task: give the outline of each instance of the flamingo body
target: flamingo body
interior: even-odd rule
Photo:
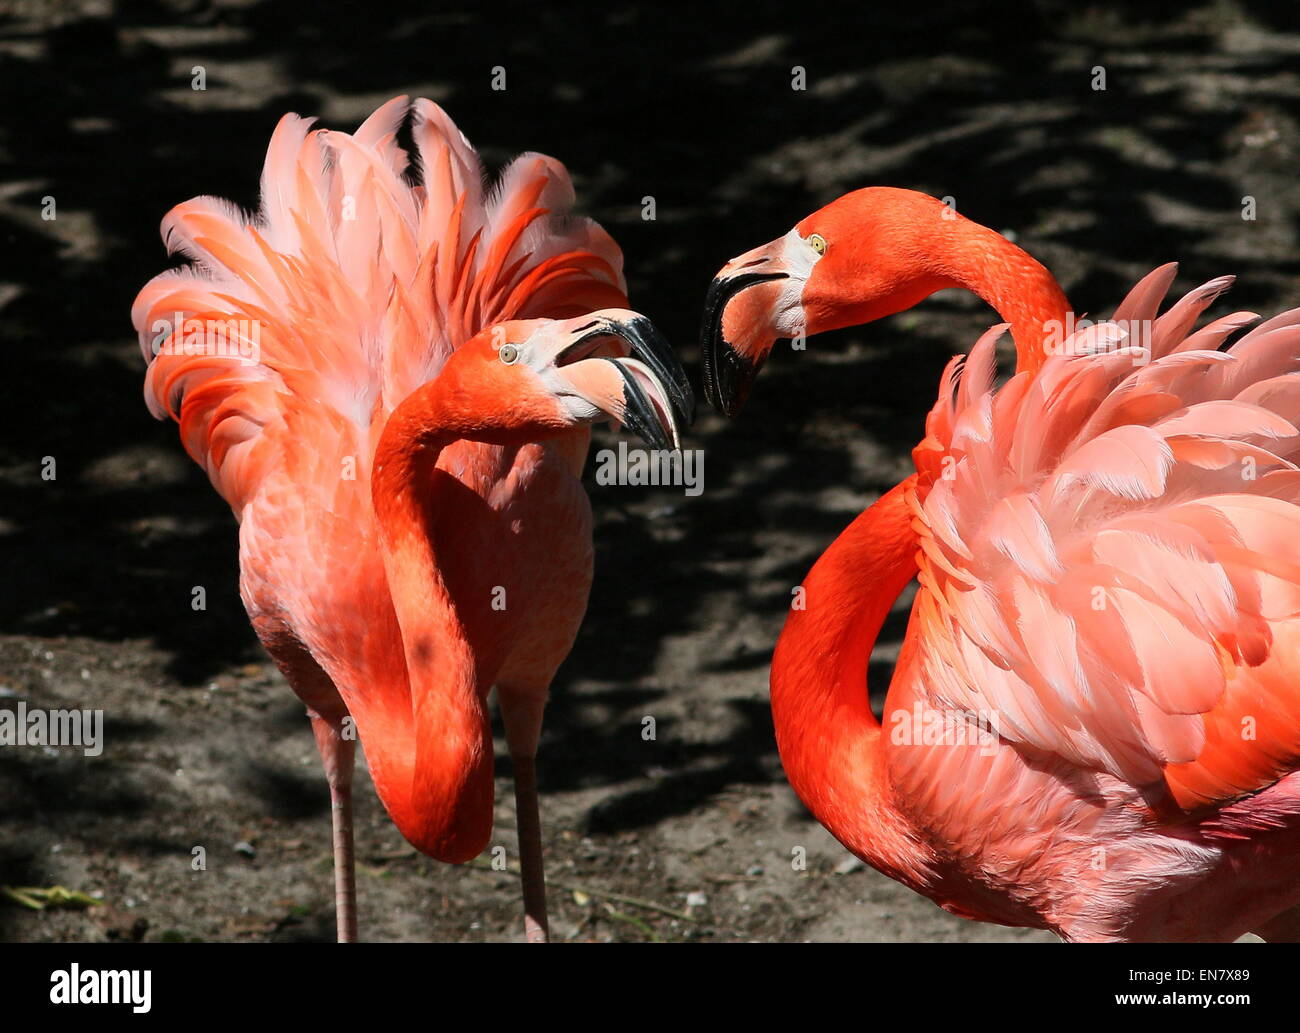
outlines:
[[[184,444],[240,519],[240,594],[260,639],[311,713],[334,797],[339,870],[351,868],[350,827],[339,832],[338,810],[350,807],[351,738],[363,741],[377,792],[403,835],[423,852],[445,861],[464,862],[485,848],[493,825],[492,742],[485,698],[497,686],[516,775],[527,896],[530,864],[541,895],[540,845],[523,843],[536,745],[548,684],[572,645],[585,609],[592,576],[591,512],[580,478],[592,419],[604,414],[559,373],[582,375],[601,389],[596,401],[619,401],[582,362],[557,373],[560,353],[603,322],[554,324],[569,335],[561,343],[548,322],[626,305],[621,253],[599,225],[568,215],[574,192],[563,165],[542,155],[525,154],[509,165],[489,193],[476,152],[437,105],[399,97],[380,108],[353,135],[310,129],[310,121],[286,115],[272,136],[262,177],[262,210],[252,219],[216,198],[196,198],[164,218],[163,238],[194,265],[157,276],[140,293],[132,313],[148,360],[146,399],[156,415],[177,419]],[[186,345],[192,326],[234,326],[244,361]],[[441,396],[428,392],[455,356],[485,333],[493,343],[465,359],[482,383],[456,375]],[[497,353],[508,337],[537,361],[507,367]],[[408,155],[395,138],[408,117],[414,150]],[[642,366],[628,361],[623,375],[652,385]],[[557,404],[551,390],[562,392],[577,416]],[[507,377],[485,395],[499,365]],[[380,487],[376,471],[399,470]],[[530,426],[535,435],[500,430]]]
[[[732,380],[752,375],[804,294],[810,332],[897,310],[892,289],[915,301],[918,284],[964,285],[1014,313],[1019,373],[994,388],[996,328],[947,369],[910,477],[861,515],[822,556],[804,583],[806,606],[791,613],[772,660],[772,705],[782,759],[793,786],[815,815],[855,854],[958,915],[1048,929],[1074,940],[1230,940],[1250,930],[1285,939],[1300,934],[1300,309],[1284,313],[1219,349],[1257,317],[1238,312],[1195,329],[1198,318],[1232,280],[1211,281],[1156,317],[1176,269],[1159,268],[1134,289],[1110,321],[1052,338],[1068,322],[1063,295],[1028,257],[991,231],[940,214],[936,201],[865,190],[804,221],[794,235],[734,260],[716,283],[704,350],[733,347]],[[896,596],[915,576],[920,584],[881,720],[871,713],[863,683],[874,640]],[[854,238],[832,264],[856,219],[895,248],[854,281]],[[734,317],[728,303],[758,286],[785,298]],[[725,408],[745,391],[714,376],[712,394]],[[820,260],[786,256],[813,233]],[[741,270],[763,271],[766,279],[734,287]]]
[[[467,759],[448,750],[438,761],[426,755],[425,763],[470,764],[475,773],[473,791],[463,807],[440,823],[416,800],[417,734],[438,735],[437,727],[412,723],[412,701],[406,687],[404,642],[387,577],[367,479],[351,507],[304,506],[291,485],[246,510],[240,533],[241,595],[259,637],[310,710],[333,720],[353,716],[377,792],[403,835],[426,854],[457,864],[485,850],[492,830],[493,768],[486,695],[495,684],[541,708],[554,672],[568,654],[584,615],[592,577],[591,510],[579,477],[586,440],[576,445],[527,445],[514,450],[462,440],[444,449],[435,468],[458,485],[424,496],[424,505],[437,513],[433,534],[438,563],[457,603],[455,621],[474,662],[475,683],[484,722],[478,741],[465,744]],[[503,588],[505,609],[493,609],[494,590]],[[430,606],[426,620],[450,619]]]

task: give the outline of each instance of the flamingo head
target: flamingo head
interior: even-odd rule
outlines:
[[[947,235],[954,211],[933,197],[910,190],[875,187],[850,192],[804,219],[783,236],[731,260],[719,272],[709,288],[701,334],[705,393],[710,403],[730,417],[741,409],[754,379],[776,342],[867,323],[911,307],[935,291],[955,282],[933,266],[938,241]]]
[[[626,426],[655,448],[679,448],[679,429],[694,420],[694,400],[680,361],[646,317],[623,309],[606,309],[574,318],[513,320],[490,326],[452,353],[435,381],[439,400],[439,425],[470,439],[499,444],[518,444],[550,438],[578,426],[607,421]]]

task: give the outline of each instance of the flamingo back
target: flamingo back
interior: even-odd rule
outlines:
[[[285,460],[286,442],[320,443],[328,454],[357,455],[357,480],[367,483],[369,457],[386,414],[421,384],[434,377],[451,351],[481,330],[505,319],[566,316],[627,303],[621,253],[609,235],[591,220],[569,215],[575,194],[565,167],[550,157],[527,152],[510,163],[490,190],[479,157],[445,112],[429,101],[398,97],[379,108],[352,134],[311,128],[313,120],[286,114],[273,133],[262,172],[260,210],[253,216],[216,197],[197,197],[169,211],[161,229],[168,250],[191,263],[153,278],[137,296],[131,313],[147,361],[145,398],[154,415],[177,419],[185,446],[238,515]],[[412,152],[399,145],[398,132],[409,117]]]
[[[1300,354],[1300,308],[1275,317],[1220,351],[1229,336],[1256,320],[1251,313],[1234,313],[1194,330],[1196,319],[1232,282],[1226,277],[1205,284],[1156,317],[1176,269],[1166,265],[1142,280],[1110,320],[1075,331],[1035,375],[1022,373],[994,389],[996,327],[980,339],[967,359],[950,362],[915,459],[919,476],[909,500],[920,539],[920,585],[913,616],[916,686],[935,708],[978,714],[1012,745],[1124,780],[1173,812],[1222,804],[1263,788],[1300,766]],[[1281,823],[1259,808],[1240,812],[1245,822]]]

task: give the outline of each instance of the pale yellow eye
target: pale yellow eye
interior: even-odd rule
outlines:
[[[519,350],[517,346],[510,343],[506,343],[501,346],[498,353],[501,361],[505,364],[512,364],[516,362],[519,357]]]
[[[819,234],[814,233],[807,238],[807,242],[814,251],[820,255],[824,254],[827,248],[827,241]]]

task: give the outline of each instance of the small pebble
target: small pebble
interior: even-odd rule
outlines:
[[[256,853],[255,849],[252,844],[245,841],[240,841],[234,845],[233,849],[237,853],[250,858],[254,857]]]

